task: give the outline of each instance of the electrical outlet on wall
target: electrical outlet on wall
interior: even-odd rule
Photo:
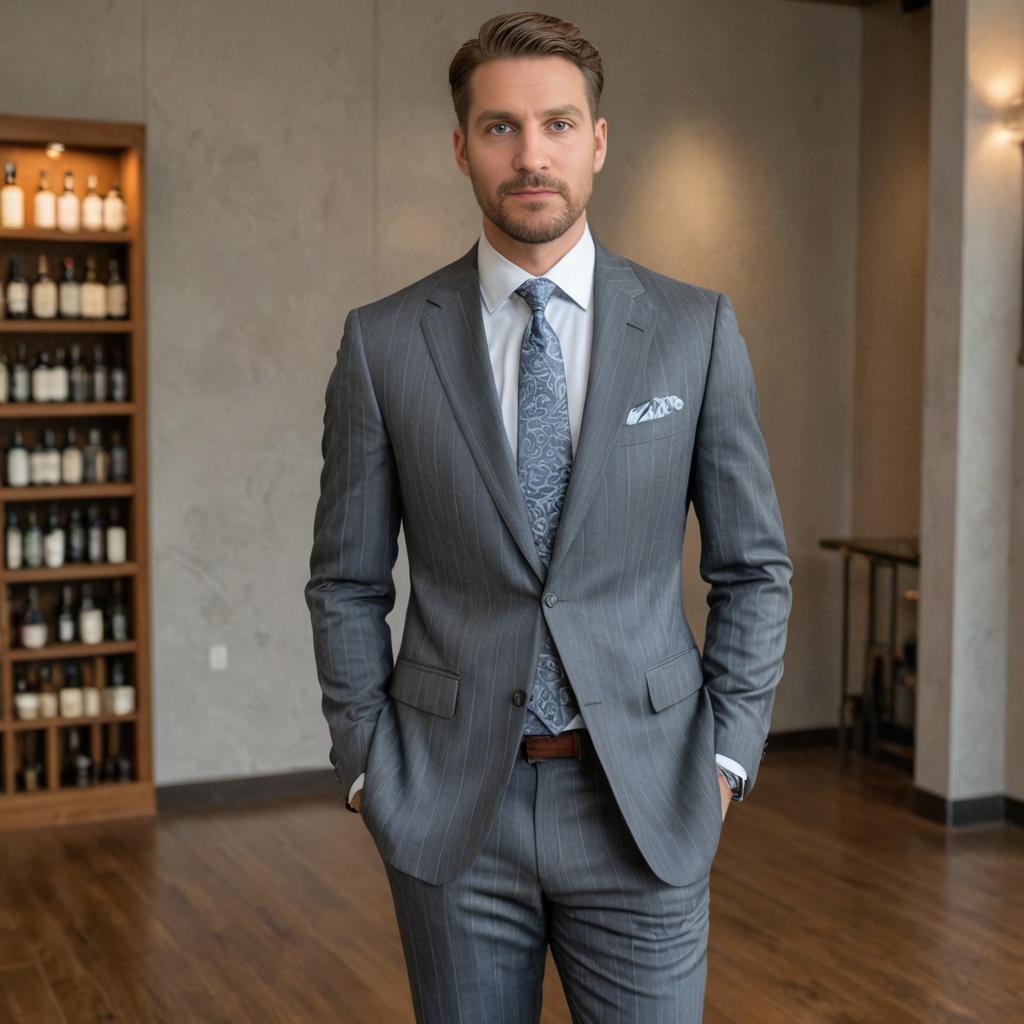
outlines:
[[[226,645],[220,644],[210,646],[210,669],[216,671],[222,671],[226,669],[228,665],[228,649]]]

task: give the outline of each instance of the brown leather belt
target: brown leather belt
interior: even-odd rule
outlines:
[[[592,741],[589,735],[589,730],[575,728],[563,731],[560,735],[528,735],[523,738],[520,745],[520,753],[530,761],[555,757],[574,757],[582,761],[593,753]]]

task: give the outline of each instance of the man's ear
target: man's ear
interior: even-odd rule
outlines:
[[[596,123],[595,128],[595,150],[593,166],[593,171],[596,175],[601,169],[605,161],[607,153],[607,122],[604,117],[600,117]]]
[[[466,140],[459,126],[453,128],[453,144],[455,157],[458,167],[463,174],[468,176],[469,172],[468,163],[466,152]]]

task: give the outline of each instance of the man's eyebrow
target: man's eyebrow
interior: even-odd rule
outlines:
[[[512,112],[497,110],[484,110],[475,120],[475,125],[479,126],[485,122],[491,120],[517,122],[516,116]],[[583,112],[573,104],[566,104],[557,107],[551,108],[543,112],[541,116],[545,119],[557,116],[572,116],[583,119]]]

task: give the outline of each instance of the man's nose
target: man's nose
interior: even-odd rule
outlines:
[[[548,142],[541,129],[523,128],[520,135],[520,143],[517,149],[515,166],[518,170],[531,171],[537,171],[547,168],[550,164]]]

